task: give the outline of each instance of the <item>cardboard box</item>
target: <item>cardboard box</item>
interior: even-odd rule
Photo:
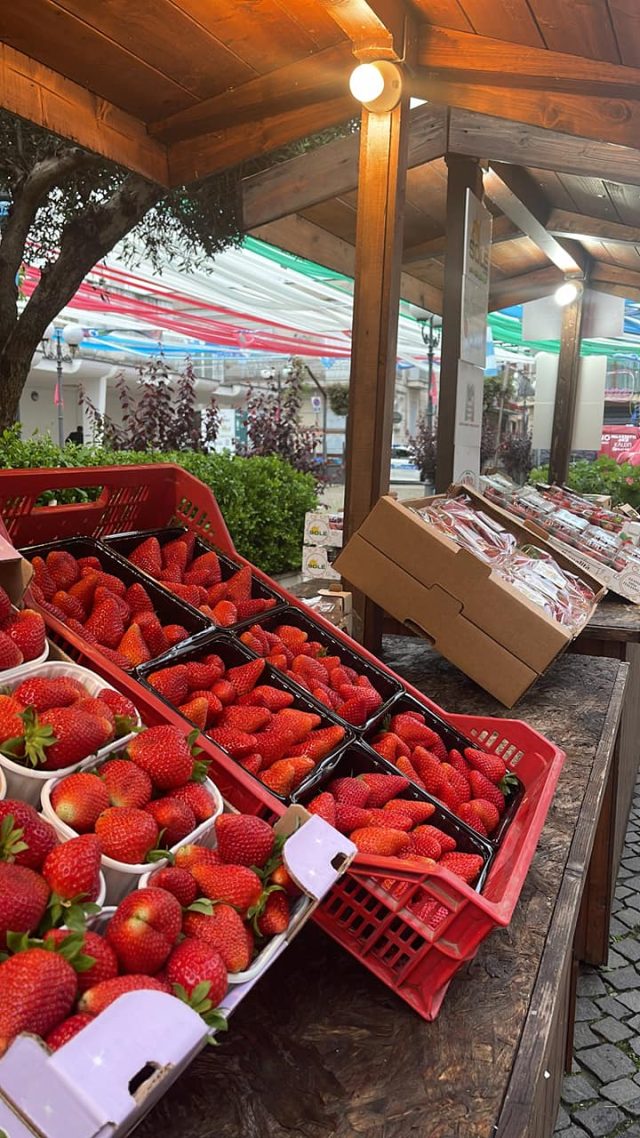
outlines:
[[[0,535],[0,584],[5,590],[16,607],[21,606],[23,596],[33,576],[33,570],[29,561],[22,557],[20,553],[15,549],[7,539]]]
[[[574,638],[571,633],[492,571],[491,566],[450,540],[411,510],[432,502],[433,498],[401,503],[383,496],[338,558],[334,567],[356,589],[362,591],[410,630],[426,637],[438,651],[509,708],[513,705]],[[606,591],[598,580],[568,557],[551,550],[548,543],[469,487],[453,487],[449,494],[465,493],[476,505],[514,534],[520,544],[532,544],[552,554],[560,566],[584,580],[599,600]]]

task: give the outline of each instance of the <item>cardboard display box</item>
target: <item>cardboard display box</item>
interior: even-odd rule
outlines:
[[[571,641],[574,635],[492,571],[491,566],[445,536],[411,510],[432,503],[433,498],[401,503],[385,496],[381,498],[334,565],[351,586],[362,592],[410,630],[426,637],[441,654],[508,707],[512,707]],[[519,523],[516,519],[468,487],[452,487],[448,497],[464,493],[479,508],[515,535],[520,545],[535,545],[554,557],[561,567],[577,576],[592,589],[598,602],[606,590],[594,576]]]

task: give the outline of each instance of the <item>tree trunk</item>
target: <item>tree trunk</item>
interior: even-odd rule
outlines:
[[[0,352],[0,375],[3,379],[0,383],[0,431],[5,430],[19,419],[19,403],[30,369],[33,356],[35,350],[22,348],[17,350]]]

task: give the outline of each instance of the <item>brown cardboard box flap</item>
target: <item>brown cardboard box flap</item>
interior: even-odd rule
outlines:
[[[5,590],[15,606],[19,606],[22,602],[24,594],[33,576],[33,570],[31,565],[4,537],[0,536],[0,584]]]

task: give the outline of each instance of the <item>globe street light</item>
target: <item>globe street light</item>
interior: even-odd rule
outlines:
[[[45,345],[55,343],[55,356],[52,351],[47,352],[45,347],[45,355],[49,358],[55,358],[57,375],[56,392],[54,398],[57,408],[58,436],[58,442],[61,449],[65,444],[64,405],[62,382],[63,382],[63,362],[71,362],[84,337],[84,330],[78,324],[69,324],[62,329],[52,324],[47,327],[42,340]],[[70,350],[66,354],[63,350],[63,344]]]

